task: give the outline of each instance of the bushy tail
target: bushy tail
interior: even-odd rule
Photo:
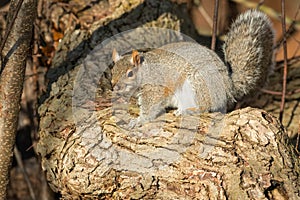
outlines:
[[[225,54],[225,60],[230,69],[231,76],[233,87],[233,95],[236,100],[240,99],[244,96],[253,92],[257,89],[265,84],[268,75],[272,68],[274,61],[273,55],[274,39],[274,32],[269,18],[262,12],[255,10],[249,10],[239,16],[231,26],[229,33],[226,35],[225,42],[223,49]]]

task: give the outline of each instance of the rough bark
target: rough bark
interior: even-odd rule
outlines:
[[[296,199],[300,197],[299,182],[299,162],[291,147],[286,142],[286,137],[283,128],[274,117],[262,110],[247,108],[224,115],[218,113],[204,114],[200,116],[187,116],[183,118],[175,118],[171,112],[163,114],[155,121],[130,131],[125,127],[131,116],[137,113],[136,107],[127,107],[113,101],[110,96],[109,71],[105,71],[99,63],[102,58],[96,53],[88,55],[100,42],[116,33],[145,25],[149,25],[184,30],[182,27],[189,27],[189,22],[184,20],[180,6],[174,6],[168,1],[130,1],[129,5],[117,0],[110,2],[111,15],[94,24],[89,32],[76,30],[66,35],[61,44],[53,61],[53,67],[49,72],[50,83],[48,93],[43,99],[39,109],[40,119],[39,143],[37,145],[37,152],[41,155],[43,168],[52,189],[62,194],[64,199],[90,198],[109,199],[266,199]],[[96,71],[104,76],[87,73],[85,79],[77,79],[80,75],[92,68],[101,68]]]
[[[24,78],[26,58],[27,58],[30,46],[32,35],[33,22],[35,18],[36,6],[36,0],[25,0],[22,5],[3,49],[2,54],[0,85],[0,159],[0,199],[6,199],[7,187],[9,179],[9,171],[11,164],[13,153],[13,149],[15,142],[15,138],[17,127],[17,123]],[[11,4],[9,22],[13,21],[12,15],[16,10],[17,1],[12,1]]]
[[[291,147],[287,145],[284,131],[276,119],[264,111],[250,108],[235,111],[225,116],[220,114],[209,114],[198,117],[187,117],[183,119],[177,119],[170,113],[163,116],[154,122],[134,131],[129,131],[115,124],[124,120],[123,115],[119,115],[121,119],[112,114],[111,108],[107,108],[93,114],[90,118],[85,120],[89,122],[75,127],[65,127],[60,138],[52,134],[42,135],[44,139],[40,145],[45,146],[40,151],[45,158],[43,164],[52,187],[56,191],[62,192],[65,197],[100,197],[104,199],[207,199],[295,199],[299,198],[299,160],[292,152]]]
[[[300,96],[299,90],[300,84],[300,61],[290,64],[289,67],[287,81],[287,89],[286,102],[284,110],[283,120],[282,123],[286,129],[288,134],[290,138],[296,137],[299,129],[300,113],[300,108],[299,104]],[[271,91],[279,92],[279,94],[275,94],[265,93],[264,92],[260,93],[256,97],[245,103],[246,104],[253,107],[258,107],[263,109],[271,113],[275,116],[279,116],[280,111],[281,97],[280,93],[282,89],[282,74],[280,68],[273,74],[272,74],[266,88]]]

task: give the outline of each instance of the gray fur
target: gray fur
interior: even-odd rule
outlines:
[[[274,55],[273,51],[274,45],[274,31],[268,17],[262,12],[255,10],[249,10],[239,16],[231,26],[230,30],[226,36],[225,43],[223,47],[225,56],[225,61],[231,68],[232,72],[231,76],[233,88],[232,93],[235,99],[239,100],[246,95],[250,94],[265,84],[267,77],[272,70],[272,66],[274,65]]]
[[[226,37],[224,46],[225,60],[228,65],[227,67],[216,54],[216,53],[196,43],[188,42],[181,42],[168,44],[152,51],[138,55],[137,62],[132,63],[133,58],[126,56],[117,61],[112,71],[113,77],[112,83],[118,82],[117,93],[126,93],[136,88],[135,96],[137,96],[140,107],[140,116],[136,120],[132,121],[131,126],[155,119],[161,113],[168,107],[172,107],[177,108],[176,115],[188,114],[192,112],[226,112],[226,107],[233,102],[253,92],[264,85],[273,64],[273,59],[274,33],[269,19],[264,13],[254,10],[249,10],[238,17],[231,27],[229,32]]]

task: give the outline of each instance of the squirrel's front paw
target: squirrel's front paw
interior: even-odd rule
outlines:
[[[139,117],[135,119],[131,119],[128,125],[129,128],[139,127],[142,126],[143,120]]]
[[[174,113],[176,117],[184,115],[189,115],[197,113],[199,113],[199,108],[191,107],[192,108],[187,108],[183,110],[184,109],[177,109]]]
[[[182,110],[178,109],[174,111],[174,115],[177,117],[182,115]]]

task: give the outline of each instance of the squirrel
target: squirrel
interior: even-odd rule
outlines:
[[[175,115],[181,115],[193,113],[212,112],[226,112],[227,106],[241,99],[245,96],[251,94],[264,85],[270,72],[274,63],[274,31],[271,23],[269,19],[263,12],[256,10],[249,10],[238,16],[231,26],[225,38],[223,48],[225,56],[225,63],[220,59],[215,52],[195,42],[181,42],[171,43],[150,51],[144,53],[133,50],[131,55],[120,56],[114,49],[112,56],[114,63],[112,70],[112,85],[115,91],[119,94],[130,94],[136,96],[140,109],[139,117],[131,121],[129,125],[132,127],[157,118],[167,107],[176,108]]]

